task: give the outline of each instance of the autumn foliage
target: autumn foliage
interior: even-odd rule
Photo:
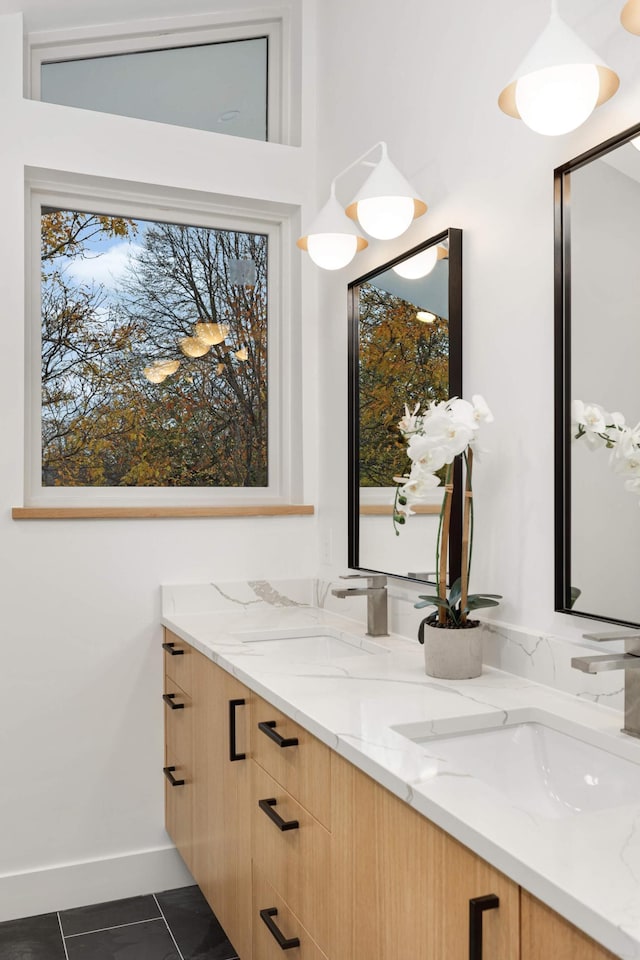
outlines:
[[[63,210],[42,211],[41,282],[42,349],[42,484],[52,486],[266,486],[267,482],[267,238],[262,235],[163,223],[151,223]],[[72,266],[79,261],[98,257],[118,238],[135,241],[127,270],[111,286],[77,280]],[[179,346],[181,338],[192,336],[195,322],[224,323],[230,330],[225,340],[197,359],[182,355]],[[160,383],[150,383],[142,373],[149,364],[166,359],[180,359],[179,369]],[[250,281],[238,280],[233,264],[251,264]]]
[[[393,485],[393,477],[405,474],[407,464],[406,448],[397,426],[406,404],[412,407],[419,402],[424,406],[430,401],[449,399],[449,340],[447,319],[437,316],[431,324],[418,320],[416,306],[370,283],[365,283],[360,286],[359,307],[360,478],[360,486],[388,487]]]

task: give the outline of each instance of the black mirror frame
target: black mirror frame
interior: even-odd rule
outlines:
[[[570,257],[571,248],[570,227],[571,173],[640,135],[639,123],[558,167],[554,172],[554,307],[555,345],[554,368],[555,390],[555,535],[554,610],[559,613],[632,627],[639,627],[640,623],[631,622],[602,614],[591,613],[572,609],[571,586],[571,284]]]
[[[348,568],[382,574],[411,582],[428,582],[387,571],[375,571],[360,565],[359,551],[360,495],[359,469],[359,286],[408,258],[429,247],[445,241],[449,243],[448,305],[449,313],[449,397],[463,396],[462,344],[462,229],[449,228],[356,279],[348,285],[348,317],[349,329],[348,352],[348,470],[349,474],[348,493]],[[454,492],[452,504],[449,549],[449,581],[454,582],[460,575],[462,524],[461,464],[457,461],[454,468]]]

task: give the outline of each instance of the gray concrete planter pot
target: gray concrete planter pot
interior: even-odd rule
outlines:
[[[473,621],[464,628],[438,627],[427,624],[424,634],[425,671],[427,675],[436,678],[453,680],[470,679],[480,676],[482,672],[482,631],[478,629],[480,621]]]

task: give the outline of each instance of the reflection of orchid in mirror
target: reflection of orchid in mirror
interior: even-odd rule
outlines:
[[[574,400],[572,404],[572,433],[576,440],[584,437],[587,445],[591,450],[601,448],[610,449],[610,463],[615,473],[623,477],[625,489],[640,496],[640,423],[633,428],[626,424],[624,415],[618,412],[609,413],[597,404]]]

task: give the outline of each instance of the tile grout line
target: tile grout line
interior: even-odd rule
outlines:
[[[64,953],[66,960],[69,960],[65,939],[62,927],[61,919],[59,910],[56,914],[60,931]]]
[[[166,918],[158,901],[156,894],[152,894],[154,899],[162,917],[179,956],[179,960],[185,960],[185,959],[177,943]]]
[[[71,939],[77,937],[89,935],[101,932],[105,932],[110,930],[123,928],[144,923],[155,922],[162,920],[162,916],[150,918],[137,921],[133,921],[104,928],[99,928],[87,931],[83,931],[74,934],[64,935],[65,939]]]

